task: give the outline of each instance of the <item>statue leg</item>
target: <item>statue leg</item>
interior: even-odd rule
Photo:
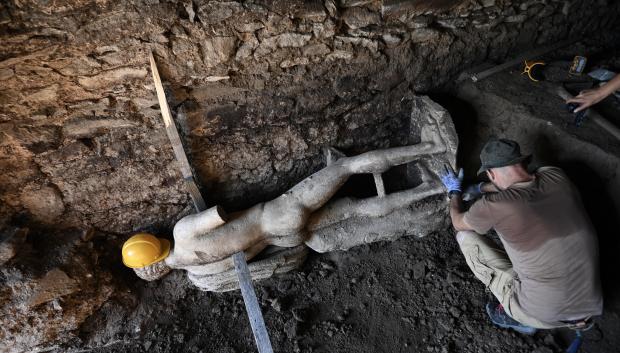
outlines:
[[[345,158],[340,160],[349,171],[353,173],[382,173],[394,166],[404,164],[419,159],[421,156],[442,153],[446,152],[446,145],[438,131],[434,126],[425,126],[422,130],[422,140],[419,144],[371,151],[356,156]]]
[[[432,130],[423,132],[424,139],[420,144],[372,151],[355,156],[341,158],[305,179],[278,198],[266,203],[262,217],[262,223],[264,231],[272,236],[270,243],[279,246],[295,246],[303,242],[305,237],[303,230],[310,214],[324,205],[337,191],[351,175],[361,173],[381,173],[394,166],[410,162],[420,158],[420,156],[445,152],[445,146],[439,134]]]
[[[382,197],[378,196],[363,199],[345,198],[341,198],[330,202],[320,209],[312,214],[307,222],[306,228],[309,232],[313,232],[321,228],[326,227],[353,217],[359,217],[378,218],[386,215],[399,209],[407,207],[416,202],[431,196],[444,193],[445,190],[437,177],[431,173],[425,161],[421,161],[416,165],[423,183],[413,188],[400,191],[388,194]]]
[[[391,193],[384,196],[377,196],[363,199],[343,198],[331,201],[319,210],[313,213],[308,220],[306,228],[308,235],[304,243],[317,252],[324,252],[336,250],[345,250],[357,245],[383,240],[392,240],[407,234],[410,235],[423,236],[442,226],[445,219],[445,201],[434,198],[423,204],[417,204],[420,200],[445,194],[445,190],[441,184],[422,160],[418,165],[423,183],[413,188]]]

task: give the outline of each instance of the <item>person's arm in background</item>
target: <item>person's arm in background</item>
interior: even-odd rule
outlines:
[[[566,100],[566,103],[575,103],[580,105],[574,112],[576,113],[585,109],[599,102],[607,97],[617,90],[620,90],[620,74],[619,74],[605,84],[595,89],[585,90],[578,95],[570,99]]]

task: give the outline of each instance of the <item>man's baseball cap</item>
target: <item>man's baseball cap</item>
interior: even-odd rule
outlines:
[[[479,175],[492,168],[498,168],[516,164],[523,162],[528,163],[531,161],[531,155],[521,155],[519,144],[513,140],[503,139],[491,138],[484,146],[480,154],[481,166],[477,173]]]

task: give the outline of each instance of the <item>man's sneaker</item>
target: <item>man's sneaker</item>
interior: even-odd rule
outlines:
[[[492,322],[496,325],[503,328],[510,328],[514,330],[523,334],[532,335],[536,333],[538,329],[524,325],[518,322],[509,316],[505,311],[502,305],[496,302],[490,302],[486,304],[486,310]]]

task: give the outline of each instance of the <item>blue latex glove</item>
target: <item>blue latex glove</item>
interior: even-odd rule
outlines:
[[[448,192],[461,192],[462,183],[464,175],[462,167],[459,171],[457,176],[453,170],[447,166],[444,166],[445,170],[445,174],[442,174],[440,177],[443,184],[446,188]]]

